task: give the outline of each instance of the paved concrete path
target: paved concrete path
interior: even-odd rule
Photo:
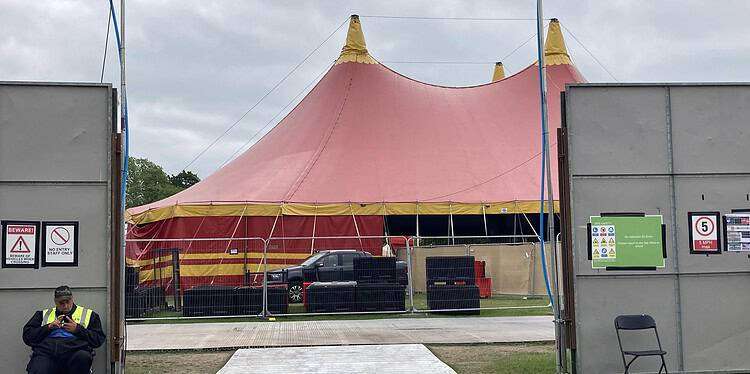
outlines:
[[[183,324],[147,324],[127,325],[127,350],[136,351],[144,350],[265,347],[380,344],[504,343],[554,340],[554,329],[551,316],[533,316],[527,317],[400,318],[389,319],[280,322],[195,323]]]
[[[319,374],[355,374],[408,373],[455,374],[456,372],[431,353],[423,344],[399,344],[397,345],[369,345],[347,346],[299,347],[242,349],[237,351],[217,374],[272,373]]]

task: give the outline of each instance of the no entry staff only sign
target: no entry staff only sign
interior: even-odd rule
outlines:
[[[42,266],[78,266],[78,222],[72,221],[64,222],[43,222],[43,255]]]

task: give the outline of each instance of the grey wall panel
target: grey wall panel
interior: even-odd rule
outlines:
[[[677,210],[678,238],[677,247],[681,272],[699,272],[703,273],[718,271],[750,271],[750,264],[747,260],[747,253],[740,253],[724,252],[718,255],[689,254],[689,232],[691,228],[689,224],[687,214],[691,211],[719,211],[725,214],[736,208],[750,208],[750,203],[745,199],[750,187],[750,175],[747,176],[681,176],[676,178]]]
[[[746,155],[750,145],[747,120],[750,116],[750,85],[732,84],[714,86],[687,84],[602,85],[601,84],[569,86],[567,94],[567,123],[569,131],[574,258],[576,305],[576,326],[579,367],[583,373],[622,372],[622,364],[619,360],[612,322],[615,314],[648,313],[655,317],[666,341],[670,370],[682,369],[688,372],[750,372],[750,356],[746,353],[750,342],[750,321],[747,317],[750,295],[745,291],[750,283],[750,263],[747,253],[726,253],[708,256],[689,254],[689,229],[687,211],[719,211],[723,216],[735,208],[750,208],[750,164]],[[608,211],[642,211],[648,214],[662,214],[667,225],[667,269],[655,272],[610,272],[590,269],[585,225],[590,215]],[[622,140],[621,144],[604,150],[602,144],[613,139]],[[658,366],[641,366],[634,371],[653,370]],[[637,145],[631,145],[638,137],[644,141]]]
[[[590,216],[600,214],[604,212],[642,212],[648,214],[663,214],[664,224],[671,225],[670,209],[669,188],[668,179],[663,177],[644,178],[577,178],[571,192],[571,198],[575,203],[573,207],[573,235],[574,245],[577,249],[575,259],[578,265],[577,274],[583,275],[611,273],[602,269],[592,269],[587,256],[587,245],[588,240],[586,228]],[[668,258],[663,269],[658,269],[657,272],[664,272],[671,271],[671,254],[668,254]],[[667,237],[667,244],[671,241],[671,237]]]
[[[27,86],[4,84],[0,82],[0,180],[9,181],[107,181],[109,166],[108,160],[109,144],[106,140],[111,130],[111,88],[105,86],[95,87],[31,85]]]
[[[576,293],[576,305],[579,310],[585,310],[584,317],[578,321],[578,328],[586,332],[579,340],[578,352],[583,373],[621,373],[624,369],[618,346],[614,325],[614,319],[617,315],[630,314],[649,314],[655,317],[664,349],[671,353],[667,357],[668,368],[673,371],[676,366],[676,325],[673,317],[675,312],[675,300],[673,296],[674,276],[644,277],[618,277],[600,276],[600,277],[577,278]],[[656,347],[655,337],[647,334],[623,334],[623,345],[632,349],[644,349]],[[632,369],[635,373],[658,368],[657,359],[639,359]],[[622,300],[633,301],[623,305]]]
[[[673,124],[673,132],[675,163],[675,173],[750,173],[750,162],[747,151],[750,141],[750,89],[742,86],[727,86],[721,87],[706,86],[702,87],[670,87]]]
[[[109,230],[108,220],[101,218],[101,212],[108,210],[109,200],[108,186],[104,185],[51,185],[47,184],[21,185],[0,185],[0,219],[18,219],[38,221],[70,220],[79,221],[79,267],[42,267],[40,258],[40,269],[33,271],[26,269],[4,269],[0,274],[0,282],[5,287],[56,287],[61,282],[74,283],[79,286],[92,287],[104,285],[108,282]],[[86,269],[85,273],[81,273],[81,269]],[[40,257],[42,251],[40,242]]]
[[[94,309],[100,314],[106,333],[108,324],[110,227],[110,155],[112,124],[112,88],[108,85],[93,84],[89,85],[73,84],[0,82],[0,219],[9,220],[18,219],[40,221],[64,220],[79,221],[79,263],[77,267],[41,267],[37,269],[0,269],[0,296],[4,300],[0,307],[0,361],[9,366],[3,368],[3,372],[22,372],[29,358],[30,349],[21,342],[21,328],[35,310],[53,304],[52,290],[63,283],[73,287],[78,302]],[[95,373],[109,372],[107,343],[96,351]]]
[[[24,373],[31,354],[31,348],[23,344],[22,337],[22,328],[37,310],[48,308],[54,305],[53,296],[54,287],[49,289],[39,288],[31,290],[0,289],[0,299],[4,300],[0,308],[2,319],[0,323],[3,332],[2,339],[4,348],[0,349],[0,361],[3,373]],[[108,299],[106,289],[79,289],[73,288],[74,296],[76,303],[91,308],[100,315],[105,333],[108,327],[107,322],[107,307]],[[106,348],[100,348],[96,350],[94,373],[108,373],[108,366]]]
[[[663,87],[654,87],[634,89],[626,88],[604,88],[594,90],[569,90],[568,95],[568,122],[576,125],[570,126],[569,148],[577,150],[571,153],[571,174],[606,174],[616,172],[622,174],[664,174],[667,170],[666,132],[665,117],[666,96]]]
[[[750,361],[748,357],[750,346],[750,319],[747,314],[750,307],[750,292],[747,292],[750,281],[750,273],[724,276],[681,276],[684,332],[685,340],[685,368],[692,371],[725,370],[739,370],[743,372],[750,372]],[[746,257],[744,263],[748,265]]]

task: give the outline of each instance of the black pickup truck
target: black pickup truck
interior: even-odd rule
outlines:
[[[353,263],[355,258],[360,257],[373,257],[369,252],[354,250],[328,250],[317,252],[306,259],[299,265],[286,268],[268,275],[272,282],[279,281],[287,284],[289,292],[289,300],[293,303],[297,303],[302,302],[303,282],[311,282],[354,281]],[[403,261],[397,261],[396,266],[399,271],[399,283],[405,286],[408,282],[407,277],[407,264]]]

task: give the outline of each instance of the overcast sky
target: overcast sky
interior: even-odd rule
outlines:
[[[364,17],[370,15],[495,18],[530,18],[535,16],[535,1],[247,1],[127,0],[126,11],[127,74],[131,133],[131,155],[148,158],[162,165],[169,174],[178,171],[244,113],[352,14],[360,14],[368,48],[372,55],[403,74],[422,81],[447,85],[471,85],[489,82],[493,67],[491,62],[504,57],[535,33],[534,21],[473,21],[394,19]],[[618,80],[625,82],[676,81],[750,81],[749,1],[633,1],[627,0],[589,1],[546,0],[544,17],[557,17]],[[108,17],[108,0],[0,0],[0,80],[63,81],[99,82]],[[337,58],[347,32],[345,24],[316,53],[212,148],[189,167],[205,178],[258,132],[257,139],[268,130],[295,104],[293,100]],[[575,64],[589,81],[611,83],[612,79],[566,30],[565,38]],[[507,74],[515,73],[535,60],[535,45],[533,41],[503,60]],[[120,85],[114,33],[110,40],[104,81]],[[487,62],[471,64],[404,63],[444,61]]]

